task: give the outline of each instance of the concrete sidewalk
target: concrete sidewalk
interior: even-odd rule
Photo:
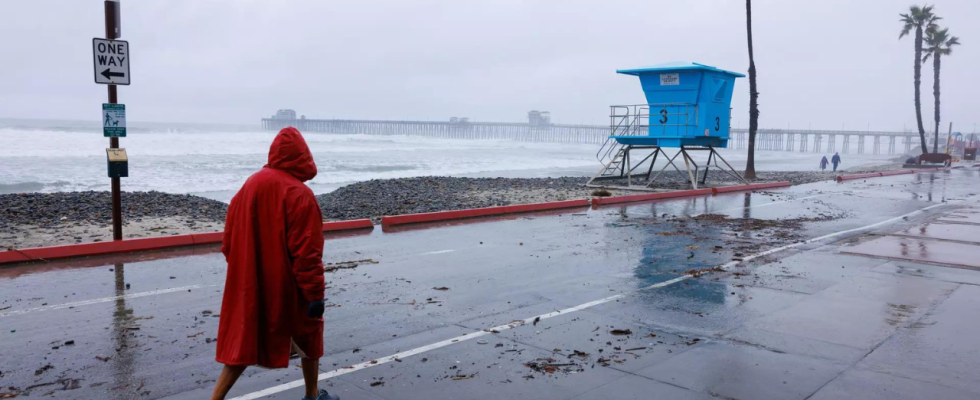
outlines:
[[[875,399],[980,398],[980,340],[973,333],[980,323],[972,316],[980,303],[980,276],[969,255],[977,244],[973,182],[978,172],[965,170],[880,178],[837,184],[811,184],[778,191],[671,200],[580,212],[525,215],[327,239],[325,262],[362,260],[356,268],[327,273],[329,303],[325,337],[324,386],[344,399],[526,398],[683,399],[806,399],[863,398]],[[198,249],[196,255],[157,253],[126,259],[102,259],[0,270],[0,392],[75,398],[206,398],[221,367],[212,361],[225,267],[222,255]],[[249,369],[231,394],[245,398],[298,399],[302,396],[299,367],[282,370]],[[898,242],[926,243],[910,251]]]

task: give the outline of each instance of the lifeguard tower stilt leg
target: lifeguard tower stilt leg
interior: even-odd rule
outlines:
[[[585,186],[652,191],[657,179],[669,166],[682,173],[675,161],[678,156],[682,156],[692,188],[704,187],[713,161],[714,167],[741,183],[745,183],[744,179],[715,149],[725,147],[728,141],[731,110],[730,105],[735,78],[744,75],[697,63],[673,63],[652,67],[617,71],[618,73],[639,76],[648,104],[610,107],[611,134],[596,155],[603,167]],[[707,151],[708,155],[703,171],[689,152]],[[656,175],[651,176],[655,164],[661,153],[668,162]],[[630,154],[635,151],[649,152],[634,165]],[[626,179],[625,185],[605,185],[598,182]],[[678,152],[669,158],[663,148],[679,148]],[[648,162],[649,166],[643,174],[641,167]],[[634,178],[644,178],[638,186]],[[633,174],[639,168],[641,173]]]
[[[682,146],[678,154],[683,155],[685,164],[690,180],[692,186],[695,190],[705,185],[707,178],[713,160],[715,168],[742,183],[747,183],[743,177],[717,152],[714,147],[686,146]],[[703,174],[699,174],[699,167],[693,157],[688,152],[693,151],[707,151],[709,155],[704,167]],[[724,164],[724,168],[718,163],[719,159]],[[655,181],[654,177],[651,181]],[[693,172],[691,167],[693,165]]]
[[[586,187],[603,188],[619,188],[633,190],[653,190],[650,186],[653,169],[660,154],[668,161],[666,166],[673,166],[676,171],[681,171],[673,161],[677,156],[668,158],[667,154],[660,146],[626,145],[611,148],[617,152],[607,154],[605,158],[600,157],[601,161],[607,160],[601,170],[586,183]],[[632,155],[632,151],[649,152],[634,165]],[[625,179],[625,187],[621,185],[603,185],[599,182]],[[641,168],[649,163],[646,169]],[[642,179],[639,183],[636,179]]]

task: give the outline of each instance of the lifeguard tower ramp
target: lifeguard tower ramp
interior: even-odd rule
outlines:
[[[596,155],[603,168],[587,182],[587,186],[652,191],[658,178],[669,166],[682,173],[676,162],[680,155],[685,165],[685,170],[693,188],[704,187],[711,165],[741,182],[745,182],[741,175],[728,164],[715,149],[728,146],[732,95],[735,78],[745,75],[697,63],[680,62],[633,69],[616,70],[621,74],[638,76],[648,104],[610,106],[610,121],[611,133]],[[692,152],[708,153],[706,164],[701,168],[692,156]],[[654,176],[653,169],[659,157],[663,157],[666,163]],[[602,184],[606,182],[626,179],[625,184]],[[678,149],[672,157],[668,155],[665,149]]]

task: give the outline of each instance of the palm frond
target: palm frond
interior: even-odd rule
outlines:
[[[925,42],[930,49],[935,49],[941,46],[947,40],[948,34],[948,28],[939,29],[938,26],[936,29],[930,30],[926,32]]]
[[[957,46],[962,44],[959,42],[959,38],[955,36],[951,36],[946,42],[945,44],[945,48],[943,50],[943,55],[950,55],[952,52],[952,46]]]
[[[900,39],[907,35],[911,32],[912,26],[908,25],[906,25],[902,30],[900,33],[899,39]]]
[[[938,26],[937,22],[942,19],[933,13],[934,5],[914,6],[909,7],[909,13],[900,14],[900,22],[904,23],[899,39],[911,33],[912,29],[920,29],[927,33],[937,30]]]
[[[900,33],[899,39],[900,39],[909,34],[914,26],[914,19],[908,14],[900,14],[900,22],[905,23]]]

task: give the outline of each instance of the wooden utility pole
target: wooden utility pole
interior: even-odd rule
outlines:
[[[121,204],[121,182],[119,177],[111,177],[111,184],[112,214],[113,236],[113,240],[119,241],[123,239],[122,227]],[[121,33],[120,20],[120,5],[119,0],[104,0],[105,20],[105,38],[109,40],[114,40],[120,37]],[[117,85],[113,84],[109,84],[107,88],[108,92],[108,104],[118,104],[117,91]],[[119,148],[119,137],[110,137],[110,148],[114,149]]]

